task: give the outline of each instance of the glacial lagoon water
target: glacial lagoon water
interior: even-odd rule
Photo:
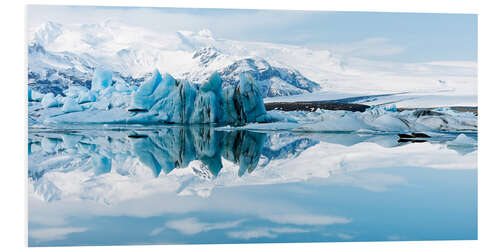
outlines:
[[[156,126],[81,126],[52,128],[30,128],[28,135],[28,246],[232,243],[373,241],[418,240],[477,240],[477,144],[457,145],[451,143],[459,133],[443,133],[419,143],[399,142],[397,134],[385,133],[314,133],[262,132],[208,127]],[[467,137],[477,140],[477,133],[466,133]]]

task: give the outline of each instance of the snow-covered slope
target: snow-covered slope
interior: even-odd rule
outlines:
[[[140,84],[155,68],[162,72],[169,72],[176,78],[185,78],[195,83],[203,83],[212,72],[218,71],[223,79],[231,84],[235,83],[239,72],[249,73],[256,80],[264,97],[274,97],[294,95],[333,96],[340,98],[352,96],[408,92],[422,96],[435,95],[451,97],[442,105],[451,106],[456,105],[454,96],[464,97],[465,102],[461,101],[460,105],[477,105],[477,67],[475,62],[453,62],[441,61],[409,63],[368,60],[339,54],[332,50],[318,50],[292,45],[230,40],[215,38],[209,30],[166,33],[154,32],[142,27],[133,27],[111,20],[96,24],[59,24],[51,22],[29,30],[29,44],[36,46],[29,49],[29,79],[32,87],[42,92],[51,91],[57,93],[73,82],[78,85],[86,85],[94,68],[104,66],[112,70],[121,79],[130,84]],[[46,72],[57,72],[52,74]]]
[[[139,84],[155,69],[172,72],[174,76],[187,79],[195,83],[203,84],[213,72],[218,71],[225,82],[231,85],[236,85],[239,80],[238,75],[243,72],[248,73],[255,79],[264,96],[278,96],[310,93],[315,90],[319,89],[319,84],[308,79],[295,69],[274,66],[263,58],[242,53],[235,53],[231,50],[221,50],[215,47],[218,43],[206,29],[196,33],[180,31],[171,36],[159,36],[142,29],[130,27],[109,21],[102,24],[73,26],[66,27],[60,24],[49,22],[32,31],[28,54],[29,83],[32,88],[43,93],[52,92],[56,94],[63,94],[62,90],[73,84],[89,87],[89,83],[95,67],[105,67],[111,69],[118,78],[129,84]],[[142,40],[136,37],[142,35]],[[131,33],[136,34],[134,38]]]
[[[285,96],[310,93],[320,88],[319,84],[308,79],[302,75],[299,71],[287,68],[283,68],[272,66],[269,62],[262,58],[258,57],[240,59],[222,68],[219,67],[221,61],[228,60],[224,58],[218,59],[225,56],[213,47],[203,47],[194,53],[193,58],[200,60],[199,65],[201,66],[198,71],[188,72],[182,75],[193,82],[206,82],[212,71],[218,71],[225,85],[236,85],[239,81],[238,77],[240,73],[247,73],[255,79],[262,92],[263,96],[271,97],[278,96]],[[216,64],[215,68],[212,64]]]

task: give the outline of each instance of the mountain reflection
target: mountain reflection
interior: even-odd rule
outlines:
[[[271,133],[262,133],[245,130],[218,130],[213,127],[204,126],[186,127],[167,127],[151,128],[147,127],[125,128],[121,127],[102,129],[88,129],[30,130],[28,137],[28,177],[35,182],[48,172],[68,172],[79,170],[98,176],[112,172],[123,176],[136,175],[129,169],[137,163],[150,169],[153,176],[168,175],[175,169],[183,169],[190,166],[194,174],[205,179],[212,179],[217,177],[224,166],[232,167],[228,162],[238,167],[237,175],[239,177],[270,165],[274,161],[296,158],[304,152],[321,143],[351,147],[363,143],[372,143],[385,148],[393,148],[409,145],[398,141],[398,136],[394,134],[362,134],[352,133],[300,134],[287,132]],[[461,155],[465,155],[477,151],[477,145],[458,145],[448,144],[457,136],[452,134],[429,139],[428,143],[443,145]],[[332,151],[331,155],[342,157],[349,153]]]
[[[111,172],[114,164],[120,164],[123,158],[128,157],[136,158],[144,165],[151,169],[152,173],[156,177],[162,173],[167,175],[175,169],[186,168],[194,161],[201,162],[200,174],[208,178],[215,178],[222,169],[224,159],[238,166],[238,176],[253,172],[262,160],[261,165],[265,167],[271,160],[294,157],[318,142],[310,139],[299,137],[290,138],[277,148],[270,135],[245,130],[221,131],[216,130],[212,127],[169,127],[150,130],[116,130],[48,131],[30,132],[28,141],[29,167],[29,177],[34,180],[39,179],[46,172],[56,170],[70,171],[79,168],[87,171],[92,170],[96,176]]]

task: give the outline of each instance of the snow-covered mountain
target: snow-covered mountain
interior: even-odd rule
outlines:
[[[215,70],[219,72],[226,85],[236,85],[239,80],[239,73],[244,72],[248,73],[255,79],[263,95],[267,97],[292,95],[310,93],[319,89],[320,85],[304,76],[296,69],[273,65],[263,58],[253,55],[246,55],[228,50],[216,48],[217,43],[209,31],[203,30],[197,33],[193,33],[184,31],[178,32],[174,36],[154,37],[146,31],[139,31],[135,28],[129,28],[119,23],[107,22],[97,25],[64,26],[53,22],[49,22],[32,31],[28,52],[28,78],[30,87],[43,93],[51,92],[63,95],[62,91],[72,85],[79,85],[89,88],[94,70],[98,67],[110,68],[114,73],[114,81],[124,82],[128,84],[141,84],[156,67],[163,71],[167,71],[177,77],[187,79],[195,83],[204,83]],[[146,36],[139,41],[126,42],[121,36],[129,37],[131,32],[137,32]],[[78,46],[67,46],[78,43]]]
[[[246,73],[251,75],[261,89],[263,96],[271,97],[278,96],[285,96],[310,93],[320,88],[319,84],[310,80],[304,76],[297,70],[272,66],[268,61],[260,57],[255,57],[251,58],[246,58],[235,61],[229,65],[219,69],[217,69],[225,85],[236,85],[239,81],[239,73]],[[216,47],[204,47],[199,49],[194,53],[193,58],[199,60],[200,69],[197,71],[183,73],[183,76],[194,82],[202,82],[206,81],[212,72],[211,68],[217,68],[210,64],[216,64],[225,59],[218,59],[225,56]]]
[[[51,93],[63,95],[63,90],[73,85],[86,87],[90,89],[91,81],[94,71],[100,64],[96,58],[89,54],[76,54],[68,51],[58,52],[51,52],[46,50],[40,42],[34,41],[28,47],[28,85],[33,89],[43,93]],[[146,73],[141,77],[133,77],[129,75],[114,71],[114,81],[122,82],[128,84],[138,84],[144,81],[151,73]]]
[[[407,92],[412,94],[410,106],[415,102],[421,106],[437,105],[434,100],[447,100],[438,103],[445,106],[460,105],[477,105],[477,67],[475,62],[453,62],[441,61],[410,63],[368,60],[340,54],[334,50],[318,49],[292,45],[231,40],[216,38],[209,30],[166,32],[156,32],[143,27],[135,27],[111,20],[95,24],[60,24],[51,22],[29,29],[28,70],[30,87],[43,93],[50,92],[58,93],[72,84],[88,86],[91,75],[96,67],[104,67],[114,72],[113,81],[122,81],[127,84],[141,84],[155,69],[172,74],[176,78],[185,78],[194,83],[203,83],[211,73],[218,71],[226,84],[235,84],[239,78],[235,77],[239,72],[247,72],[256,79],[264,97],[278,98],[291,95],[310,96],[301,99],[329,99],[356,96]],[[387,102],[400,102],[400,100],[392,99]],[[424,95],[430,98],[422,99]]]

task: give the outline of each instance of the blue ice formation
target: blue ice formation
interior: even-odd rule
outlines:
[[[32,89],[33,88],[28,88],[28,101],[33,102],[41,102],[43,97],[45,95],[37,91]]]
[[[222,89],[222,81],[218,73],[214,73],[207,82],[200,86],[192,84],[186,80],[177,80],[167,73],[162,75],[156,70],[150,80],[141,85],[132,95],[132,107],[128,110],[139,112],[147,112],[155,114],[158,120],[165,123],[184,124],[207,124],[211,123],[224,124],[243,124],[251,122],[270,122],[271,118],[266,112],[260,92],[251,76],[240,74],[240,83],[235,87],[230,86]]]
[[[59,106],[59,103],[55,97],[53,93],[47,93],[41,100],[41,105],[46,108],[56,107]]]
[[[141,136],[137,136],[132,139],[133,145],[133,153],[138,156],[139,160],[153,171],[154,176],[158,176],[163,171],[166,175],[176,168],[184,168],[189,166],[190,162],[196,160],[200,160],[206,167],[210,176],[217,176],[223,166],[222,162],[222,158],[232,162],[239,166],[238,175],[242,177],[246,172],[250,173],[257,167],[262,151],[263,146],[266,138],[265,134],[257,133],[244,130],[228,131],[223,132],[214,130],[212,127],[176,127],[159,131],[153,134]]]
[[[107,70],[105,70],[102,68],[97,68],[95,71],[92,79],[91,88],[92,91],[99,91],[107,88],[107,87],[111,86],[112,82],[112,72]]]
[[[222,88],[222,81],[218,73],[214,73],[207,82],[201,85],[193,84],[186,80],[177,80],[168,73],[160,74],[159,70],[154,71],[151,78],[138,87],[130,86],[123,82],[112,83],[112,72],[101,69],[96,69],[90,90],[81,86],[72,86],[64,91],[64,96],[49,93],[44,95],[40,103],[43,111],[35,116],[43,123],[157,123],[180,124],[227,124],[240,125],[256,122],[260,123],[271,122],[271,116],[267,114],[260,91],[251,76],[243,73],[239,75],[240,81],[238,85]],[[34,90],[28,89],[28,97],[29,101],[39,98]]]
[[[62,111],[66,113],[72,112],[76,112],[84,110],[83,109],[78,103],[75,99],[71,98],[66,98],[62,107]]]

